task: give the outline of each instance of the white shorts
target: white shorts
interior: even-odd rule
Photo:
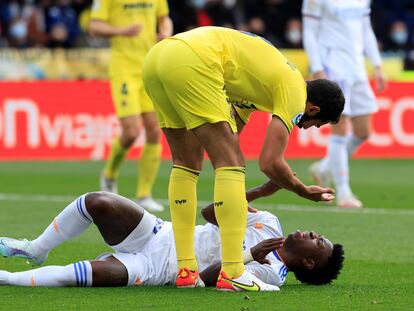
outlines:
[[[376,99],[367,78],[367,74],[363,62],[358,65],[355,60],[349,59],[348,54],[340,50],[336,50],[324,47],[326,48],[321,48],[321,55],[323,62],[324,70],[328,79],[335,81],[343,91],[345,99],[345,104],[343,114],[347,116],[352,117],[372,114],[378,111],[378,107]]]
[[[378,105],[374,94],[368,81],[366,80],[357,80],[353,81],[342,79],[331,79],[338,83],[344,94],[345,100],[345,104],[343,112],[343,115],[353,117],[373,114],[378,111]]]
[[[171,247],[174,242],[171,223],[162,220],[145,211],[143,218],[140,223],[127,238],[119,244],[110,247],[115,250],[115,253],[106,253],[97,257],[97,259],[104,259],[110,256],[117,258],[126,268],[128,272],[128,286],[141,285],[163,285],[171,282],[171,275],[175,275],[176,271],[170,272],[170,257]]]

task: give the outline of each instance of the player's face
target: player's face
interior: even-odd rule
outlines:
[[[332,242],[323,236],[313,231],[298,231],[293,232],[286,238],[284,246],[291,251],[303,258],[312,258],[315,262],[315,266],[324,265],[332,254],[333,246]]]
[[[320,119],[318,119],[318,115],[320,112],[320,107],[315,105],[310,102],[306,102],[306,104],[304,114],[301,118],[297,125],[299,128],[307,129],[313,126],[320,127],[324,125],[329,123],[329,121],[323,121]]]
[[[313,126],[320,127],[330,122],[327,121],[325,122],[319,119],[309,118],[306,117],[306,115],[304,115],[298,124],[299,129],[300,128],[307,129]]]

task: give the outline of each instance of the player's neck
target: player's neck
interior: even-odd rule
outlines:
[[[277,253],[280,258],[280,259],[285,265],[289,270],[289,254],[284,247],[281,247],[281,248],[277,250]]]

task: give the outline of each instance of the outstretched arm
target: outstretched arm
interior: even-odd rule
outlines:
[[[366,54],[370,60],[374,67],[374,78],[376,86],[377,91],[381,92],[385,90],[386,86],[386,80],[382,68],[382,63],[378,46],[377,40],[374,33],[371,24],[370,17],[369,15],[364,18],[364,49]]]
[[[323,67],[322,60],[320,56],[320,47],[318,44],[318,33],[320,29],[320,25],[322,5],[321,1],[304,0],[302,7],[303,33],[303,45],[308,57],[312,73],[316,79],[325,78],[324,73]]]
[[[307,186],[300,181],[296,176],[287,163],[284,158],[284,153],[288,143],[289,137],[289,133],[285,125],[282,120],[275,116],[274,116],[268,127],[264,142],[259,159],[259,164],[260,168],[270,179],[275,185],[293,192],[304,198],[315,201],[325,201],[330,202],[335,198],[333,197],[334,190],[330,188],[324,188],[317,186]]]

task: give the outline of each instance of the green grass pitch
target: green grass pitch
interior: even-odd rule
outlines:
[[[412,160],[354,160],[352,164],[352,187],[367,207],[360,211],[342,210],[304,200],[283,190],[273,197],[259,200],[253,205],[258,208],[270,210],[279,217],[286,234],[296,229],[313,229],[344,245],[346,257],[344,268],[340,278],[330,286],[315,287],[300,285],[291,274],[279,293],[223,293],[210,289],[180,290],[170,287],[100,288],[34,288],[0,287],[0,310],[210,310],[230,310],[234,311],[259,310],[414,310],[414,165]],[[29,162],[18,163],[4,162],[0,164],[0,235],[31,239],[38,235],[70,200],[82,193],[98,189],[98,176],[103,163],[99,162]],[[62,245],[50,254],[47,264],[67,264],[83,259],[90,259],[107,250],[95,227],[91,226],[83,236]],[[122,195],[133,197],[136,179],[136,164],[128,161],[123,167],[119,188]],[[212,200],[213,184],[213,172],[209,163],[206,163],[198,186],[199,200],[204,202]],[[171,163],[163,162],[154,192],[154,198],[167,199],[167,186]],[[265,181],[265,177],[260,173],[256,162],[250,161],[247,166],[247,186],[251,187]],[[0,269],[16,271],[30,268],[21,260],[0,258]],[[307,167],[311,161],[289,161],[299,177],[308,183]],[[169,220],[169,211],[158,215]],[[200,216],[197,223],[204,223]]]

